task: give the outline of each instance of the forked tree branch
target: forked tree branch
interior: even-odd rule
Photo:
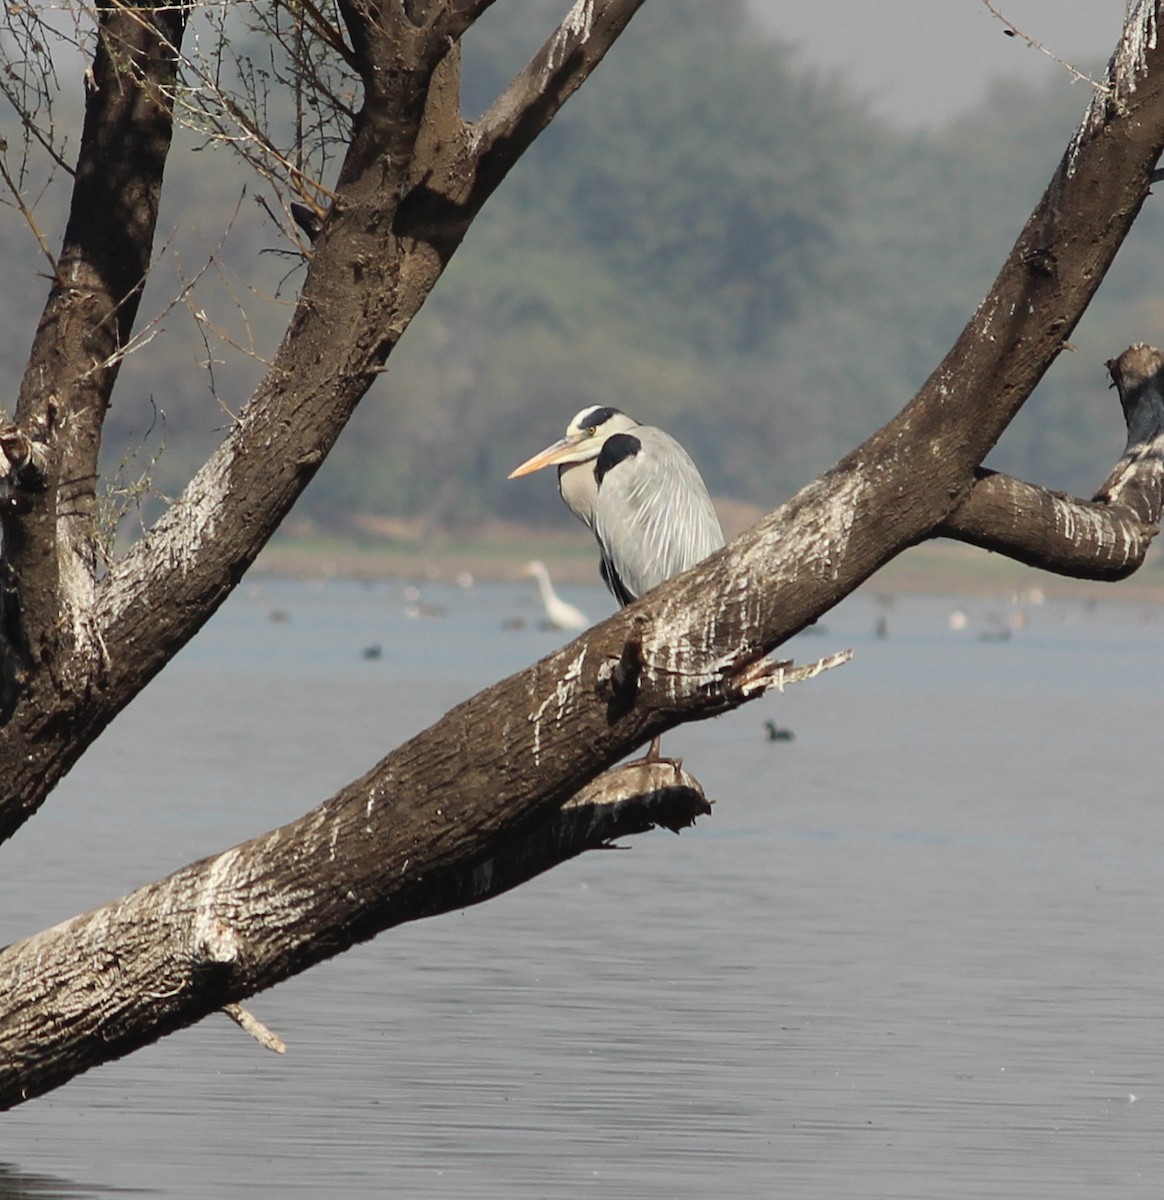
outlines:
[[[316,243],[299,304],[274,364],[220,446],[156,526],[109,571],[81,613],[89,645],[65,662],[65,678],[51,681],[56,699],[42,707],[68,709],[69,721],[44,722],[32,671],[12,675],[24,688],[0,739],[0,770],[7,783],[0,804],[0,841],[20,826],[112,718],[198,630],[230,592],[305,488],[435,283],[468,225],[462,213],[444,206],[418,232],[397,228],[398,206],[426,174],[425,162],[413,159],[418,147],[432,148],[422,135],[428,126],[458,127],[459,91],[446,85],[455,57],[438,22],[428,29],[403,20],[400,3],[375,7],[353,2],[342,6],[365,79],[372,81],[336,189],[338,199]],[[573,55],[555,74],[556,92],[535,106],[543,128],[595,66],[642,0],[593,0],[605,18],[593,26],[594,47]],[[55,578],[44,580],[44,608],[55,602],[60,589]],[[462,22],[485,5],[459,5],[450,20]],[[21,567],[14,572],[21,588],[32,588],[32,572]],[[15,547],[25,531],[15,521],[6,545]],[[491,190],[477,187],[472,197],[479,208]]]
[[[618,615],[587,638],[586,671],[562,659],[557,671],[575,670],[571,694],[594,697],[600,663],[639,643],[650,669],[633,711],[611,722],[601,702],[575,714],[586,736],[573,730],[562,758],[564,777],[534,771],[513,797],[518,817],[543,801],[548,787],[558,798],[653,734],[714,709],[712,684],[728,669],[757,660],[821,614],[901,550],[934,533],[975,485],[977,467],[1054,358],[1085,308],[1148,192],[1148,179],[1164,144],[1163,52],[1146,33],[1156,9],[1142,3],[1109,71],[1109,98],[1101,109],[1092,108],[989,294],[942,365],[898,418],[723,553]],[[385,224],[384,174],[367,154],[377,138],[374,127],[350,160],[347,192],[321,235],[297,313],[274,368],[221,447],[161,523],[105,578],[94,613],[108,651],[102,690],[88,694],[68,737],[38,736],[11,765],[16,804],[0,816],[0,833],[10,832],[38,803],[88,741],[218,606],[312,475],[383,359],[439,274],[440,262],[410,276],[412,292],[401,295],[400,245]],[[527,729],[544,701],[544,677],[534,670],[511,682],[503,707],[514,728]],[[578,71],[593,69],[585,55],[573,54]],[[424,250],[405,240],[404,256]],[[395,141],[384,132],[381,150]]]
[[[973,488],[934,533],[1004,554],[1032,566],[1065,575],[1098,580],[1119,580],[1139,568],[1158,529],[1164,497],[1164,355],[1156,348],[1137,343],[1108,364],[1128,425],[1128,441],[1124,456],[1091,502],[1056,493],[997,473],[979,470]]]

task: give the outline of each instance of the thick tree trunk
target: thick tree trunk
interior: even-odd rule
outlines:
[[[555,814],[500,842],[482,857],[469,830],[455,827],[446,830],[445,870],[425,867],[429,841],[424,830],[399,818],[387,793],[378,804],[353,787],[299,821],[188,867],[117,902],[54,927],[0,953],[0,986],[7,999],[0,1025],[0,1108],[8,1108],[49,1090],[89,1067],[129,1052],[393,925],[464,907],[491,898],[580,853],[659,825],[677,832],[711,810],[697,782],[670,762],[628,764],[598,778]]]

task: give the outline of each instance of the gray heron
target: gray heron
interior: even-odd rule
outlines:
[[[583,409],[570,421],[564,437],[524,462],[510,474],[511,480],[554,464],[558,467],[559,490],[568,508],[594,532],[600,550],[602,578],[619,603],[625,606],[659,584],[699,562],[724,544],[723,534],[705,484],[685,449],[664,430],[641,424],[614,407],[594,406]]]
[[[600,571],[604,582],[621,605],[627,605],[655,587],[697,563],[725,544],[721,527],[703,479],[684,448],[664,430],[641,424],[614,407],[592,405],[576,414],[567,427],[565,436],[521,464],[508,476],[513,479],[556,464],[560,494],[570,510],[594,532],[600,551]],[[659,736],[654,736],[644,761],[659,760]]]

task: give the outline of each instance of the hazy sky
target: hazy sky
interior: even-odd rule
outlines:
[[[990,80],[1001,75],[1021,76],[1035,83],[1065,69],[1017,38],[1008,37],[981,0],[751,0],[767,25],[782,37],[802,47],[807,61],[841,73],[857,94],[867,96],[874,110],[901,123],[915,126],[939,123],[978,100]],[[992,0],[994,6],[1019,28],[1070,63],[1108,61],[1121,30],[1126,0]],[[1081,89],[1080,108],[1087,102]]]

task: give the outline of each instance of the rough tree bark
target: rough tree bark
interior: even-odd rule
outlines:
[[[628,607],[557,653],[467,701],[301,820],[0,953],[0,1103],[10,1105],[258,990],[390,925],[401,910],[421,916],[444,890],[460,904],[467,870],[478,884],[516,833],[548,819],[596,774],[654,734],[741,705],[785,676],[764,657],[907,547],[931,536],[953,536],[1068,574],[1114,579],[1136,568],[1155,530],[1161,507],[1161,355],[1135,346],[1112,364],[1129,427],[1129,450],[1095,501],[1074,500],[980,471],[981,462],[1069,337],[1142,205],[1164,143],[1164,65],[1155,35],[1159,4],[1141,2],[1131,15],[1106,81],[987,297],[938,369],[901,414],[831,470],[711,559]],[[17,655],[0,763],[7,784],[0,829],[13,831],[103,727],[207,618],[241,575],[315,469],[498,180],[596,63],[639,5],[631,0],[580,0],[539,56],[478,124],[465,125],[456,111],[456,40],[487,2],[343,7],[366,99],[291,327],[275,364],[222,446],[158,526],[100,579],[64,566],[77,540],[62,532],[66,442],[58,432],[76,404],[77,380],[64,368],[53,383],[54,421],[4,430],[13,475],[28,474],[4,517],[5,544],[20,544],[5,627]],[[24,566],[37,555],[51,559],[48,581],[25,587]]]
[[[10,1107],[113,1057],[189,1023],[188,996],[197,995],[211,1001],[208,1013],[237,999],[232,981],[241,960],[258,967],[274,982],[383,928],[466,906],[493,897],[578,854],[660,825],[677,832],[711,809],[698,783],[672,763],[633,763],[607,773],[581,791],[555,815],[514,834],[487,859],[465,857],[456,846],[449,853],[451,868],[426,875],[408,870],[407,844],[392,886],[383,890],[378,841],[360,830],[371,817],[359,796],[338,797],[304,818],[215,857],[195,863],[120,900],[56,926],[8,950],[5,980],[12,985],[0,1032],[0,1107]],[[67,1036],[50,1036],[43,1022],[49,1012],[66,1017]],[[222,906],[221,881],[247,879],[229,907]],[[306,931],[326,927],[336,939],[322,956],[318,940]],[[87,971],[55,969],[67,960],[88,962]],[[352,836],[366,845],[357,859],[349,855]],[[117,980],[115,993],[93,983]],[[379,913],[357,911],[371,899]]]

